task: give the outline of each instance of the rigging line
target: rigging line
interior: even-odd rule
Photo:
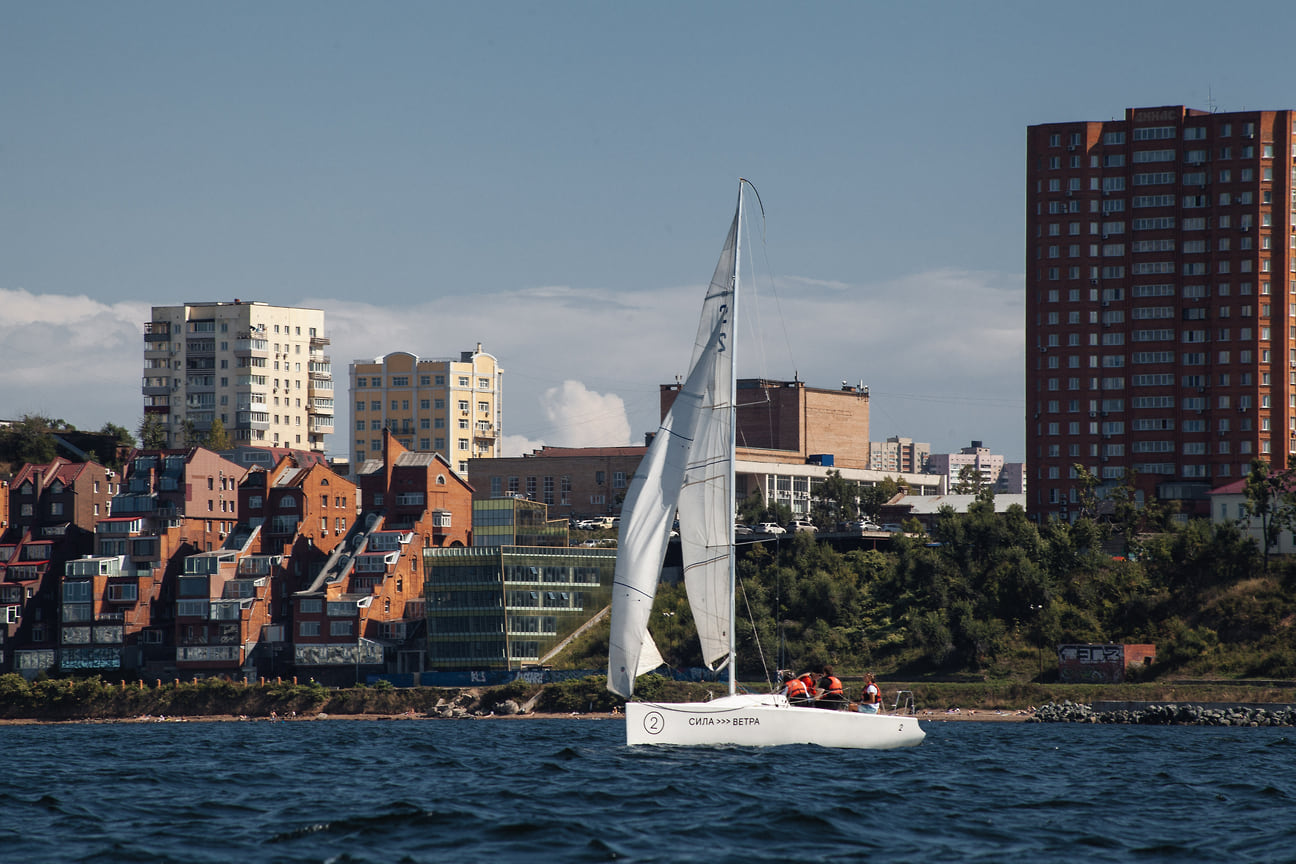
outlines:
[[[742,592],[745,606],[752,626],[754,640],[756,644],[757,653],[760,658],[767,685],[772,693],[774,688],[770,678],[768,667],[761,648],[759,634],[745,589],[745,583],[739,579],[739,586]]]
[[[794,369],[799,368],[795,358],[787,328],[786,318],[781,311],[781,302],[769,257],[768,245],[766,241],[766,221],[764,208],[758,192],[749,181],[743,180],[751,187],[756,194],[757,201],[761,212],[761,224],[762,228],[760,245],[764,264],[764,272],[769,285],[769,291],[774,301],[777,315],[783,335],[788,355],[789,362]]]

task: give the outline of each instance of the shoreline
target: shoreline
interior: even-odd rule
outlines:
[[[624,720],[624,715],[619,712],[548,713],[536,712],[508,715],[493,714],[448,718],[413,712],[397,714],[341,714],[322,712],[317,714],[294,716],[196,715],[74,718],[70,719],[0,718],[0,726],[45,725],[89,725],[212,722],[233,723],[287,723],[341,721],[405,722],[412,721],[492,721],[572,719],[600,720]],[[1024,722],[1034,714],[1034,709],[1013,711],[973,709],[952,709],[945,711],[930,709],[917,712],[916,720],[930,722]]]

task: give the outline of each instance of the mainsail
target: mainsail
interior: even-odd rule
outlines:
[[[740,213],[736,213],[705,299],[695,344],[693,368],[703,365],[711,334],[718,330],[724,334],[713,361],[706,362],[708,369],[699,397],[698,415],[679,505],[681,550],[687,591],[705,662],[714,669],[720,660],[728,658],[731,647],[732,594],[731,567],[733,532],[733,361],[732,326],[737,274],[737,251]]]
[[[732,534],[732,496],[730,486],[732,450],[732,359],[731,328],[739,220],[737,211],[705,300],[690,371],[635,474],[623,505],[613,590],[607,688],[627,699],[632,695],[635,675],[652,667],[645,667],[645,657],[660,659],[647,627],[674,516],[679,510],[682,551],[689,599],[707,662],[712,663],[729,652],[731,595],[729,574]]]

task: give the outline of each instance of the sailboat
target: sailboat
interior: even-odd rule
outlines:
[[[706,292],[688,374],[632,480],[622,508],[613,590],[607,689],[625,698],[626,744],[771,746],[808,743],[837,748],[887,749],[917,745],[926,736],[915,717],[892,714],[870,714],[793,705],[782,694],[739,693],[736,682],[736,579],[734,546],[736,414],[735,406],[736,378],[734,324],[737,320],[744,190],[753,186],[740,178],[737,208],[719,261]],[[662,658],[647,628],[672,525],[677,513],[686,588],[706,663],[713,669],[727,666],[728,694],[707,702],[667,703],[632,701],[635,678],[662,665]]]

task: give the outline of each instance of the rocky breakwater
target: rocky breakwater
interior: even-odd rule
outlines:
[[[1027,722],[1060,722],[1159,725],[1234,726],[1247,727],[1276,726],[1296,726],[1296,707],[1286,705],[1269,707],[1251,706],[1209,706],[1194,704],[1150,703],[1137,707],[1100,711],[1089,705],[1065,701],[1061,703],[1049,703],[1037,709]]]

